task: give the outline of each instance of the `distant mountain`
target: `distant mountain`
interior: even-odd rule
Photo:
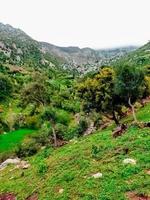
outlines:
[[[13,65],[23,65],[27,66],[38,67],[49,66],[49,65],[53,66],[56,64],[52,62],[54,61],[54,60],[52,56],[48,55],[42,53],[40,47],[40,42],[36,41],[26,34],[26,33],[19,29],[13,28],[13,27],[9,25],[5,25],[1,23],[0,24],[0,62],[1,62]]]
[[[134,46],[122,47],[118,48],[97,50],[89,48],[69,47],[61,47],[57,46],[44,42],[39,42],[33,39],[20,29],[13,28],[12,26],[0,23],[0,62],[6,63],[14,65],[20,65],[38,67],[44,67],[48,66],[55,67],[60,67],[64,69],[70,70],[74,70],[81,73],[85,73],[89,71],[95,70],[99,67],[103,65],[109,65],[113,61],[120,59],[121,57],[134,50],[138,48]]]
[[[137,49],[137,47],[135,46],[130,46],[106,49],[97,49],[99,50],[88,48],[82,48],[82,49],[78,47],[59,47],[48,43],[42,42],[40,43],[42,52],[47,53],[49,53],[56,56],[64,61],[64,67],[68,68],[68,65],[76,69],[82,73],[85,71],[87,72],[88,71],[94,70],[103,65],[110,65],[110,63],[120,59],[120,58],[124,56],[128,53]]]

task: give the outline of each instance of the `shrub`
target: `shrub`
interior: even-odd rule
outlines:
[[[97,145],[92,145],[92,148],[91,153],[93,158],[98,158],[98,156],[101,150],[100,147],[96,146]]]
[[[32,138],[29,142],[28,140],[27,142],[20,145],[19,146],[15,152],[17,156],[21,158],[22,157],[26,157],[31,156],[35,154],[36,154],[40,147]]]
[[[45,122],[42,126],[40,130],[39,129],[38,134],[32,135],[32,136],[36,142],[37,143],[41,146],[49,145],[51,141],[52,133],[52,129],[49,122]]]
[[[146,76],[144,82],[145,80],[145,94],[143,95],[147,96],[150,95],[150,77],[148,76]]]
[[[48,171],[48,167],[47,164],[43,161],[42,161],[38,164],[38,168],[37,173],[41,176],[46,175],[44,174]]]
[[[47,147],[45,148],[39,153],[39,157],[43,159],[44,158],[48,158],[51,154],[53,152],[53,148],[51,147]]]
[[[69,140],[75,137],[79,137],[83,134],[86,129],[87,129],[88,125],[86,121],[87,120],[81,119],[79,122],[79,124],[69,127],[67,131],[65,133],[64,138],[67,140]]]
[[[4,75],[0,74],[0,101],[4,100],[5,99],[10,96],[13,90],[13,86],[11,81],[7,75]]]
[[[82,118],[81,118],[79,122],[78,130],[78,134],[79,136],[83,134],[84,132],[84,130],[85,132],[88,127],[87,121]]]
[[[64,125],[59,123],[55,125],[55,129],[57,137],[57,138],[62,139],[64,139],[65,131],[66,133],[67,127]]]
[[[35,115],[33,116],[27,116],[25,120],[26,124],[26,128],[27,127],[31,129],[38,129],[40,127],[41,123],[40,118],[39,120],[39,116]]]
[[[57,123],[63,124],[64,125],[68,125],[70,121],[70,114],[67,112],[63,110],[58,110],[56,116]]]

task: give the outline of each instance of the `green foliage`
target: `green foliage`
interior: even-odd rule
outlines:
[[[83,119],[82,119],[78,122],[80,123],[69,127],[66,131],[64,137],[66,140],[69,140],[73,138],[82,136],[83,134],[86,130],[88,126],[87,121]]]
[[[92,78],[88,78],[83,82],[81,82],[78,86],[78,92],[81,99],[82,97],[85,101],[84,102],[84,109],[88,111],[92,109],[96,109],[98,111],[103,111],[110,110],[112,107],[112,103],[113,93],[114,83],[115,73],[113,69],[109,68],[103,68],[99,73]]]
[[[41,176],[45,175],[45,174],[48,170],[48,166],[47,165],[44,161],[40,161],[38,164],[38,166],[37,173]]]
[[[138,194],[149,196],[149,185],[150,177],[147,173],[149,170],[150,156],[149,158],[150,135],[150,128],[143,128],[143,129],[131,126],[121,137],[115,138],[112,137],[112,130],[110,129],[100,131],[87,137],[77,139],[60,148],[53,149],[51,153],[45,158],[43,151],[44,149],[32,157],[26,158],[31,165],[25,172],[24,170],[25,176],[20,176],[22,169],[14,170],[14,166],[10,166],[1,171],[0,192],[7,191],[9,192],[14,191],[18,199],[24,199],[35,191],[39,191],[38,196],[39,199],[49,199],[49,197],[54,200],[61,199],[95,199],[126,200],[126,193],[135,191]],[[150,121],[150,104],[147,104],[146,106],[140,109],[137,113],[138,118],[143,121]],[[127,158],[131,158],[136,160],[136,165],[126,164],[128,165],[123,164],[123,160]],[[102,178],[96,179],[91,176],[99,172],[103,174]],[[9,171],[13,169],[13,177],[15,178],[8,178],[12,176]],[[124,123],[128,123],[129,118],[124,118]],[[64,189],[63,194],[59,193],[60,188]],[[127,148],[129,152],[125,152]],[[91,155],[93,150],[93,156]],[[38,189],[42,187],[42,190]]]
[[[9,77],[6,75],[0,74],[0,101],[4,100],[9,97],[11,96],[9,95],[11,95],[13,90],[13,86],[11,81]]]
[[[35,131],[28,129],[19,129],[21,130],[12,131],[5,134],[1,134],[0,137],[0,144],[1,142],[0,148],[0,152],[10,152],[14,150],[19,144],[20,146],[20,144],[26,135],[32,134]]]
[[[150,95],[150,76],[145,76],[144,83],[145,88],[144,95],[146,97]]]
[[[92,150],[91,151],[92,157],[96,159],[96,157],[97,159],[100,152],[101,152],[101,148],[95,145],[92,145]]]
[[[121,66],[123,67],[118,67],[117,72],[115,87],[115,91],[116,93],[127,101],[128,101],[129,97],[133,100],[131,101],[134,102],[139,98],[143,96],[142,95],[144,90],[143,84],[144,86],[144,74],[143,70],[136,67],[126,66]]]
[[[16,154],[19,158],[31,156],[37,153],[40,147],[34,140],[30,139],[28,142],[28,140],[21,144],[19,146],[15,151]]]
[[[36,129],[40,128],[42,123],[39,117],[40,116],[33,115],[35,116],[27,116],[25,119],[25,126],[30,129]]]
[[[49,94],[46,88],[43,83],[37,82],[32,82],[34,83],[30,83],[26,86],[25,87],[22,92],[22,102],[25,106],[26,105],[30,103],[35,103],[39,105],[43,105],[50,101],[49,98]]]
[[[40,152],[38,156],[42,159],[48,158],[52,153],[53,152],[53,148],[51,147],[47,147],[45,148]]]

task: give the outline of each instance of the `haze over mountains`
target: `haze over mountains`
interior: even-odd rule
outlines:
[[[84,73],[89,71],[94,70],[103,65],[108,65],[113,62],[119,59],[123,56],[132,51],[138,48],[135,46],[131,46],[106,49],[98,49],[98,50],[90,48],[86,48],[72,47],[73,46],[67,47],[61,47],[51,44],[44,42],[40,42],[36,41],[26,34],[26,33],[19,29],[14,28],[10,25],[5,25],[0,22],[0,53],[4,60],[12,64],[22,65],[26,64],[30,64],[30,62],[35,65],[50,65],[52,66],[56,65],[60,65],[64,69],[75,70],[81,73]]]

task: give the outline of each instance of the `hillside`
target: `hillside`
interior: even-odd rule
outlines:
[[[40,49],[40,44],[25,33],[22,30],[14,28],[13,27],[9,25],[5,25],[1,23],[0,24],[0,63],[2,64],[6,64],[22,66],[29,67],[37,67],[35,68],[42,67],[49,67],[47,66],[54,67],[59,63],[53,56],[49,55],[43,54]]]
[[[143,66],[150,65],[150,42],[148,42],[148,43],[134,51],[134,52],[129,53],[125,56],[116,62],[115,61],[114,65],[119,64],[117,65],[124,64],[129,65],[134,66],[132,65],[139,66]]]
[[[9,25],[0,24],[0,200],[114,200],[150,200],[150,194],[149,186],[150,176],[149,152],[150,138],[150,73],[144,68],[136,67],[146,65],[146,63],[134,66],[130,65],[126,65],[126,60],[129,56],[133,61],[135,53],[140,59],[141,51],[145,57],[149,45],[146,45],[131,53],[128,53],[137,47],[124,47],[111,49],[97,50],[86,48],[81,49],[77,47],[59,47],[43,42],[36,41],[30,37],[20,29],[16,29]],[[123,65],[116,66],[123,61]],[[115,63],[115,67],[108,64]]]
[[[53,68],[57,67],[71,71],[76,71],[81,73],[85,73],[89,71],[96,70],[102,65],[109,65],[113,61],[117,60],[121,57],[125,55],[129,52],[134,50],[138,47],[133,46],[108,49],[97,50],[89,48],[85,48],[81,49],[78,47],[60,47],[44,42],[40,42],[36,41],[29,36],[21,30],[14,28],[11,26],[0,23],[0,62],[9,64],[14,65],[34,67],[45,67],[49,66]]]
[[[69,68],[75,69],[82,74],[84,74],[84,73],[96,70],[101,66],[106,65],[106,66],[111,64],[109,63],[116,61],[127,54],[127,53],[135,50],[139,47],[133,46],[121,47],[109,49],[93,49],[89,48],[69,47],[59,47],[48,43],[42,42],[40,42],[42,51],[43,52],[49,53],[64,61],[64,65],[62,65],[64,69]]]
[[[117,138],[113,138],[112,135],[111,127],[105,130],[97,132],[87,137],[72,140],[65,146],[54,150],[51,148],[42,149],[37,155],[26,159],[30,163],[30,167],[26,169],[17,168],[11,165],[0,171],[0,193],[9,193],[10,196],[15,196],[20,200],[30,199],[49,200],[70,200],[127,200],[133,200],[135,199],[148,200],[150,195],[149,185],[150,179],[150,159],[149,155],[150,135],[150,129],[148,128],[141,129],[133,125],[129,125],[128,130],[121,136]],[[145,107],[140,109],[137,114],[138,119],[144,122],[150,120],[149,111],[150,113],[150,104],[147,104]],[[131,163],[127,164],[123,163],[126,158],[134,159]],[[123,119],[127,121],[131,120],[131,117]]]

